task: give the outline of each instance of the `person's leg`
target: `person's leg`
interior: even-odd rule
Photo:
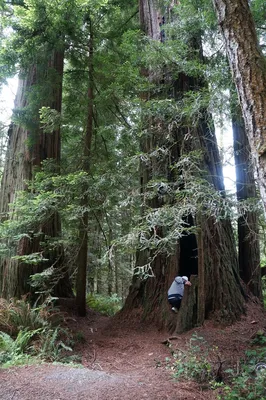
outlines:
[[[168,301],[172,308],[172,311],[176,312],[180,309],[181,301],[182,299],[178,297],[176,297],[168,299]]]
[[[176,298],[176,305],[175,306],[177,309],[178,311],[180,309],[181,303],[182,298],[178,298],[177,300]]]

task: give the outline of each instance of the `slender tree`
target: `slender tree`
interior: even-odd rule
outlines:
[[[123,50],[119,49],[122,40],[121,36],[131,19],[122,7],[120,8],[110,0],[108,10],[105,1],[98,2],[93,8],[88,4],[80,19],[79,32],[71,44],[67,57],[65,79],[64,115],[66,120],[65,131],[68,140],[63,149],[63,158],[68,172],[83,170],[84,178],[78,191],[79,201],[77,206],[79,225],[74,227],[73,234],[73,241],[76,249],[74,262],[77,268],[76,280],[77,298],[78,309],[80,314],[85,315],[85,306],[87,282],[89,276],[89,292],[93,291],[96,278],[100,282],[98,288],[104,293],[113,294],[113,287],[111,278],[103,279],[106,275],[106,271],[113,273],[113,262],[111,257],[105,257],[106,253],[112,250],[112,234],[119,236],[119,228],[128,222],[121,217],[123,207],[118,207],[115,202],[119,203],[128,187],[127,178],[124,174],[125,168],[121,163],[123,156],[135,148],[131,139],[125,146],[121,143],[128,140],[131,134],[127,132],[130,127],[123,109],[125,96],[120,80],[123,81],[125,72],[122,68],[125,64]],[[121,172],[123,177],[120,182]],[[104,30],[105,36],[101,35]]]
[[[81,203],[82,215],[80,222],[79,233],[79,249],[77,257],[77,263],[76,292],[77,292],[76,299],[78,312],[80,316],[86,316],[86,292],[87,282],[88,238],[88,223],[89,219],[88,206],[88,192],[89,188],[85,181],[83,188],[83,192],[84,192]],[[86,128],[84,138],[83,171],[89,174],[90,170],[90,156],[93,131],[93,113],[94,101],[93,84],[94,86],[93,77],[93,53],[94,47],[93,38],[93,27],[91,18],[89,16],[88,21],[89,44],[88,63],[88,107]]]

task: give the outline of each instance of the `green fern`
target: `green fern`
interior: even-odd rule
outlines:
[[[69,346],[69,332],[57,326],[62,320],[62,316],[49,300],[37,308],[33,307],[24,299],[18,300],[11,299],[9,302],[0,298],[0,365],[15,365],[29,362],[30,358],[35,357],[47,360],[59,360],[68,352],[73,350]]]
[[[63,351],[67,352],[71,351],[72,353],[72,348],[65,344],[61,339],[63,335],[67,336],[67,332],[63,329],[59,327],[55,328],[57,329],[51,329],[47,330],[41,335],[40,340],[41,340],[39,353],[41,357],[42,357],[49,360],[55,361],[60,359]]]
[[[6,333],[2,332],[0,332],[0,354],[4,352],[9,352],[13,351],[14,343],[14,341],[11,336]]]
[[[52,304],[45,302],[41,306],[37,307],[31,307],[30,303],[24,299],[20,300],[12,299],[8,302],[8,301],[0,298],[0,330],[7,332],[13,336],[17,335],[19,331],[25,329],[32,330],[49,327],[51,325],[57,324],[63,320],[63,314],[59,312]]]

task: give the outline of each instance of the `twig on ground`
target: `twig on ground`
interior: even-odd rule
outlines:
[[[111,364],[111,366],[120,371],[120,368],[117,367],[113,364]]]
[[[238,358],[237,363],[236,370],[236,374],[238,377],[239,373],[239,370],[240,362]]]
[[[99,363],[95,363],[97,364],[92,365],[92,367],[94,370],[96,366],[98,366],[100,370],[104,370],[103,369]]]
[[[171,336],[173,337],[170,337],[160,343],[164,344],[168,344],[171,340],[176,340],[180,337],[176,336]]]
[[[170,344],[172,340],[177,340],[180,338],[177,336],[174,336],[170,337],[160,343],[168,345]]]
[[[195,390],[197,393],[199,397],[197,398],[205,399],[205,397],[201,392],[197,390],[197,392],[195,389],[196,388],[190,389],[186,387],[179,386],[179,389],[184,390],[189,392],[193,392],[194,394]]]
[[[96,360],[96,351],[97,350],[93,349],[93,354],[94,352],[93,357],[92,363],[93,365]]]
[[[139,367],[135,365],[130,362],[125,360],[126,363],[136,368]]]

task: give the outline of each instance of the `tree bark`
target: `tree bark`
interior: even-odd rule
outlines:
[[[56,73],[56,78],[50,88],[50,103],[47,105],[47,100],[41,101],[32,111],[29,119],[31,125],[28,129],[18,124],[13,124],[9,132],[8,147],[1,187],[0,210],[2,220],[15,218],[9,213],[9,203],[14,202],[17,190],[27,190],[26,181],[33,178],[34,167],[41,167],[42,161],[49,158],[55,160],[55,164],[59,169],[60,153],[60,128],[56,129],[53,133],[45,133],[39,126],[39,110],[41,106],[50,106],[61,113],[63,65],[64,51],[53,51],[47,63],[46,73],[51,70]],[[52,265],[58,270],[63,277],[59,281],[54,289],[54,294],[66,297],[73,295],[67,272],[62,266],[63,258],[62,247],[52,251],[45,251],[41,243],[45,237],[60,237],[61,229],[60,218],[55,211],[43,225],[37,228],[38,235],[32,234],[30,239],[25,237],[19,241],[17,255],[26,255],[36,252],[43,252],[44,258],[48,258],[50,262],[44,262],[36,266],[19,262],[10,258],[6,258],[1,261],[0,272],[1,295],[8,298],[20,296],[33,291],[29,284],[29,277],[35,273],[40,272]],[[25,77],[19,80],[19,84],[15,102],[15,111],[26,110],[30,102],[31,91],[35,89],[35,85],[44,84],[44,75],[39,75],[37,66],[31,66],[28,71],[22,73]]]
[[[252,293],[257,297],[262,298],[261,276],[260,265],[259,232],[257,211],[240,211],[241,215],[238,219],[238,258],[240,275],[243,280]],[[250,148],[246,134],[244,124],[240,113],[233,113],[232,123],[234,142],[234,152],[236,175],[236,182],[237,198],[240,208],[242,200],[251,200],[257,198],[253,169],[251,161],[251,153]]]
[[[260,49],[256,33],[254,21],[247,0],[213,0],[221,32],[224,39],[228,58],[232,74],[236,87],[242,111],[243,117],[259,185],[262,200],[266,213],[266,127],[265,123],[266,113],[266,61]]]
[[[198,224],[200,228],[198,234],[197,238],[198,246],[198,277],[197,288],[198,292],[197,303],[197,321],[199,325],[203,325],[205,318],[205,276],[204,253],[204,240],[203,233],[204,231],[203,226],[203,222],[200,214],[199,212],[198,220]],[[193,320],[193,317],[191,317],[191,320]],[[179,325],[178,330],[180,326],[180,322]],[[193,281],[192,284],[193,286]]]

